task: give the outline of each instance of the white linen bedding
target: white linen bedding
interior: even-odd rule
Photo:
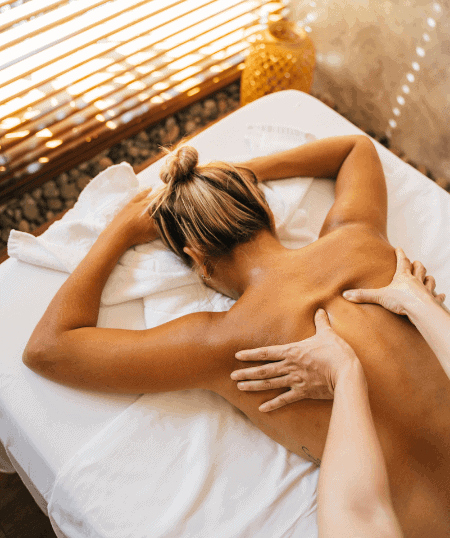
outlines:
[[[281,536],[315,536],[314,491],[318,473],[310,464],[283,449],[260,432],[239,412],[218,396],[203,391],[185,391],[164,395],[144,395],[103,428],[60,466],[56,482],[50,485],[46,496],[52,521],[68,536]],[[436,278],[440,291],[450,294],[450,252],[450,196],[376,142],[387,180],[389,196],[389,236],[392,244],[402,246],[409,257],[421,259]],[[201,159],[213,158],[234,161],[244,158],[243,149],[259,151],[262,138],[250,133],[249,124],[261,135],[262,125],[283,125],[322,137],[362,132],[314,98],[301,92],[289,91],[270,95],[234,113],[191,141],[199,150]],[[150,327],[188,312],[193,304],[197,310],[226,309],[231,303],[219,296],[212,294],[185,273],[174,272],[172,284],[181,280],[185,285],[157,291],[151,287],[153,281],[138,278],[151,269],[158,274],[168,259],[159,260],[160,266],[152,265],[151,257],[167,253],[156,253],[153,245],[134,248],[121,258],[125,286],[113,289],[101,298],[110,304],[151,293],[144,298],[146,327]],[[266,188],[269,200],[271,195],[283,239],[287,246],[301,246],[314,240],[332,200],[330,180],[315,180],[312,188],[304,181],[289,180]],[[25,405],[10,432],[8,444],[18,443],[20,428],[27,430]],[[141,185],[154,184],[160,163],[140,174]],[[275,151],[282,148],[276,144],[283,133],[271,135],[264,131],[265,142]],[[19,256],[20,245],[14,245],[14,234],[11,252]],[[124,502],[125,494],[132,500],[131,505]]]

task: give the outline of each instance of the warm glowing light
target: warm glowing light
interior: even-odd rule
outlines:
[[[24,117],[24,119],[31,119],[36,116],[40,114],[40,111],[38,110],[33,110],[25,112]]]
[[[41,138],[48,137],[52,137],[53,135],[53,134],[50,130],[46,128],[36,133],[36,137]]]
[[[95,107],[99,109],[99,110],[103,110],[114,104],[114,100],[110,99],[100,100],[102,99],[98,100],[93,103]]]
[[[6,171],[6,167],[2,166],[0,166],[0,172],[2,172]]]
[[[13,133],[7,133],[5,136],[5,138],[21,138],[29,134],[30,131],[28,130],[24,130],[26,131],[20,131]]]
[[[0,100],[5,102],[0,108],[0,130],[20,129],[20,123],[33,120],[34,129],[7,133],[4,137],[20,139],[40,129],[23,150],[30,153],[28,169],[34,169],[49,161],[48,157],[30,157],[36,146],[55,148],[65,143],[66,139],[52,139],[58,131],[72,133],[86,129],[81,138],[90,141],[96,137],[89,130],[99,128],[98,124],[89,124],[89,117],[113,129],[149,109],[149,103],[157,103],[163,110],[174,96],[181,93],[190,96],[198,94],[205,80],[210,79],[216,84],[222,81],[220,73],[232,66],[244,70],[243,54],[248,44],[246,37],[264,27],[260,20],[261,12],[266,19],[276,10],[280,11],[288,2],[271,2],[263,5],[255,0],[187,0],[167,9],[167,2],[132,0],[117,0],[102,3],[96,0],[45,0],[6,2],[0,0],[4,30],[0,35],[0,47],[8,46],[9,42],[18,41],[8,48],[9,64],[2,72]],[[316,2],[308,0],[310,6],[304,22],[317,20]],[[47,121],[47,114],[56,123],[64,120],[60,129]],[[430,16],[427,29],[436,25]],[[423,34],[422,44],[429,39]],[[441,7],[435,2],[435,11]],[[70,123],[66,118],[72,113]]]
[[[199,87],[195,87],[197,88],[194,88],[188,91],[187,94],[189,97],[196,94],[200,92],[200,88]]]
[[[59,139],[54,139],[56,140],[48,141],[45,145],[50,148],[54,148],[62,144],[63,142],[63,141]]]
[[[152,88],[157,91],[166,89],[169,85],[169,83],[167,82],[159,82],[155,84],[154,84]]]
[[[134,82],[128,86],[130,89],[139,90],[143,90],[147,88],[146,84],[141,81],[136,81]]]
[[[5,129],[9,129],[14,127],[19,124],[20,124],[20,119],[18,118],[5,118],[0,125],[0,128]]]

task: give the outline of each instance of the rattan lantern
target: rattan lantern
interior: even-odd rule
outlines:
[[[275,22],[270,22],[265,30],[256,35],[246,58],[241,80],[241,105],[247,104],[267,94],[288,89],[297,89],[309,93],[312,85],[315,62],[315,51],[313,43],[306,31],[292,22],[282,19]]]

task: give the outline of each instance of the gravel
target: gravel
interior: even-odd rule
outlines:
[[[112,165],[125,161],[134,166],[142,163],[160,152],[161,146],[174,144],[184,137],[205,126],[219,117],[239,108],[240,82],[236,82],[208,97],[181,110],[175,114],[100,153],[93,158],[64,173],[48,181],[41,186],[23,195],[21,199],[14,198],[0,205],[0,250],[5,248],[11,229],[30,232],[53,218],[63,210],[73,207],[80,193],[97,173]],[[422,173],[450,192],[450,182],[443,178],[434,178],[424,165],[418,165],[409,159],[399,150],[389,147],[389,140],[384,136],[368,131],[368,135],[376,139],[399,157],[416,168]],[[328,97],[313,94],[312,95],[339,112],[333,100]]]

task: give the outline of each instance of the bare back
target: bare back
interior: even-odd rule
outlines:
[[[363,365],[368,384],[371,408],[387,464],[394,506],[407,537],[425,536],[450,537],[450,382],[432,351],[408,319],[391,313],[377,305],[351,304],[340,296],[345,289],[364,287],[378,288],[389,284],[395,272],[396,261],[394,249],[379,236],[358,225],[351,225],[336,230],[301,250],[291,251],[261,286],[242,297],[222,319],[218,333],[222,342],[224,333],[229,334],[228,345],[218,355],[221,359],[220,374],[210,388],[220,394],[246,414],[252,422],[270,437],[295,453],[316,460],[322,458],[333,402],[325,400],[304,400],[269,413],[260,413],[258,405],[285,391],[281,389],[262,392],[240,392],[229,376],[233,370],[249,366],[236,360],[233,355],[237,350],[302,340],[315,334],[313,316],[318,307],[323,307],[328,312],[333,329],[353,347]],[[434,519],[435,528],[429,527]]]

